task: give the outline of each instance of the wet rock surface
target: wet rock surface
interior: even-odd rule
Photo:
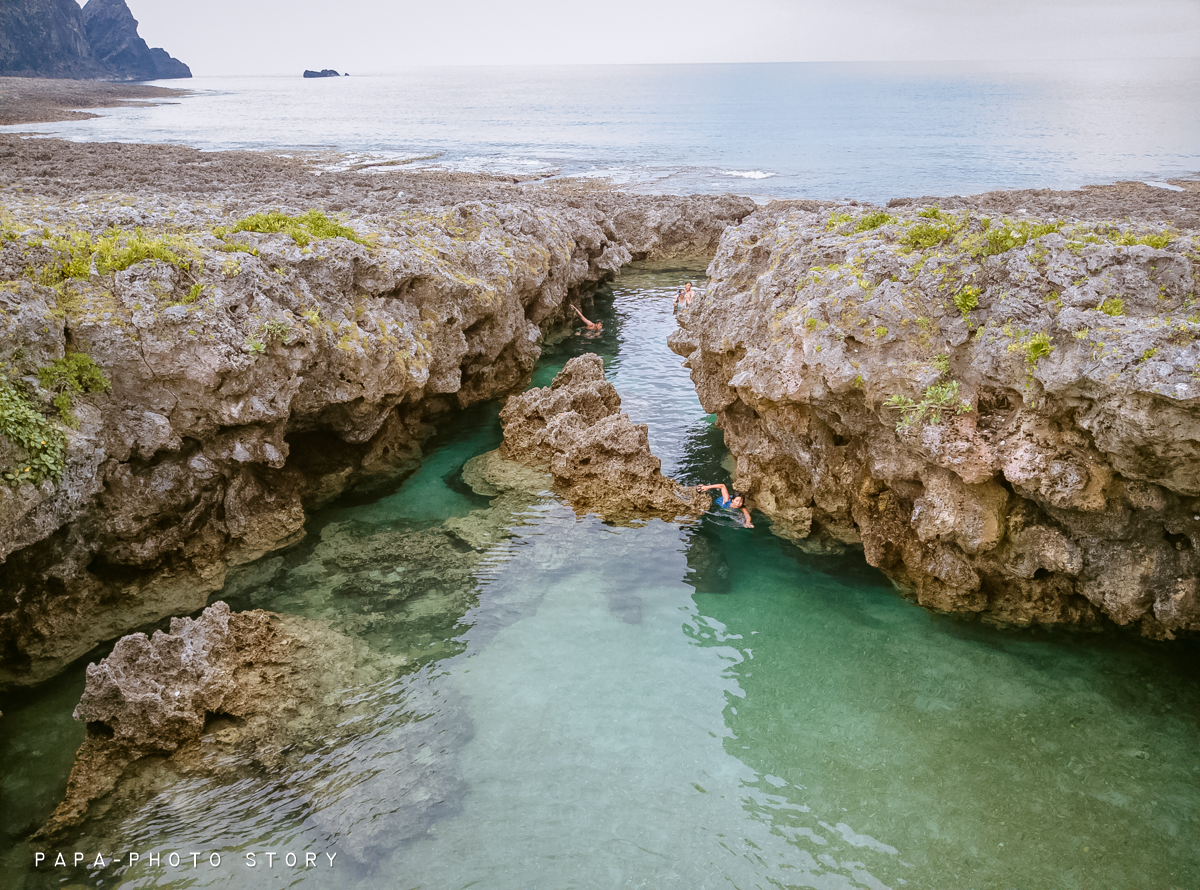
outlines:
[[[497,178],[330,169],[335,159],[196,152],[167,146],[91,146],[0,137],[11,157],[0,168],[0,357],[6,392],[45,419],[64,444],[58,477],[34,471],[38,443],[0,436],[1,469],[16,477],[0,487],[0,685],[38,682],[101,642],[167,615],[195,612],[223,583],[228,569],[299,539],[306,513],[354,485],[411,471],[438,415],[521,387],[538,357],[543,334],[565,325],[568,302],[587,302],[592,287],[635,257],[693,255],[712,249],[726,225],[750,213],[752,202],[734,197],[646,198],[572,184],[521,185]],[[112,385],[107,390],[73,394],[70,426],[38,372],[69,355],[89,355]]]
[[[620,409],[620,396],[605,378],[602,358],[592,353],[569,360],[549,387],[535,388],[510,398],[501,414],[505,438],[501,451],[503,458],[550,471],[556,489],[578,512],[594,512],[610,518],[644,514],[671,517],[700,514],[710,507],[710,496],[682,486],[661,474],[661,461],[650,452],[646,424],[634,424]]]
[[[1160,639],[1200,629],[1200,305],[1199,187],[1187,182],[1184,193],[1158,192],[1149,203],[1135,199],[1154,190],[1131,184],[1074,193],[1008,193],[869,208],[774,204],[729,230],[711,267],[708,292],[682,319],[670,346],[686,358],[703,405],[716,415],[738,463],[735,482],[785,535],[862,544],[868,559],[932,609],[971,613],[1002,623],[1096,625],[1107,619]]]

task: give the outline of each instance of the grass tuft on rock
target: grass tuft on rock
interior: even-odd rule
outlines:
[[[110,389],[110,382],[101,369],[90,356],[84,353],[68,353],[67,355],[38,370],[38,379],[43,387],[56,393],[53,402],[64,422],[70,426],[77,426],[77,421],[73,412],[73,396],[77,394],[101,392]]]
[[[280,233],[288,235],[299,247],[306,247],[311,241],[340,237],[361,244],[367,244],[352,228],[329,219],[324,213],[318,210],[312,210],[295,217],[276,211],[263,214],[256,214],[242,219],[233,227],[232,232],[253,232],[267,234]]]

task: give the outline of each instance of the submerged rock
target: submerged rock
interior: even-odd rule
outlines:
[[[302,813],[325,828],[340,850],[364,862],[424,830],[428,813],[452,803],[459,793],[455,770],[444,759],[454,742],[444,720],[436,730],[412,718],[433,706],[412,689],[403,696],[391,686],[403,660],[385,657],[317,622],[260,611],[235,613],[218,601],[195,619],[172,619],[170,633],[134,634],[120,640],[109,657],[88,667],[87,685],[74,717],[88,723],[88,734],[77,756],[64,800],[34,838],[35,845],[60,840],[87,822],[92,833],[119,833],[118,821],[179,780],[234,781],[257,774],[290,791]],[[379,799],[393,800],[386,826],[363,818],[363,812],[378,812]],[[312,754],[324,750],[355,751],[332,762]],[[412,752],[432,744],[428,754],[416,758]],[[435,707],[444,718],[448,712],[444,700]]]
[[[735,483],[792,538],[818,530],[822,539],[863,545],[867,557],[930,608],[979,614],[996,622],[1094,625],[1103,617],[1158,638],[1200,629],[1200,324],[1198,233],[1146,222],[1117,224],[1103,218],[1034,218],[1039,202],[1068,214],[1088,204],[1088,195],[1025,195],[1018,219],[1000,218],[995,202],[1012,204],[1010,195],[948,200],[918,213],[775,203],[727,232],[710,270],[711,284],[669,343],[687,362],[704,408],[715,414],[737,462]]]
[[[578,512],[593,512],[610,517],[644,514],[671,517],[702,514],[711,504],[709,495],[684,487],[661,474],[661,461],[650,452],[646,424],[635,424],[620,410],[620,396],[605,378],[603,360],[593,353],[571,359],[548,387],[536,388],[509,398],[501,414],[505,439],[500,453],[507,459],[550,471],[556,488]]]

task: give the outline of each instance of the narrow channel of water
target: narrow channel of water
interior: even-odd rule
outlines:
[[[52,809],[82,732],[68,716],[82,686],[82,670],[4,704],[0,732],[6,886],[235,887],[426,888],[973,888],[1186,888],[1200,875],[1200,695],[1194,651],[1119,636],[1001,630],[928,613],[904,600],[857,553],[816,557],[772,535],[765,519],[750,531],[715,512],[699,522],[616,527],[576,514],[549,495],[482,497],[463,482],[463,464],[500,443],[497,404],[469,410],[439,435],[420,469],[392,493],[367,501],[350,498],[312,518],[304,543],[241,570],[223,595],[233,606],[275,609],[330,623],[404,664],[392,680],[345,695],[371,704],[369,717],[341,731],[284,780],[248,772],[223,782],[179,783],[141,806],[113,809],[75,848],[186,854],[180,867],[137,865],[122,874],[67,870],[34,873],[15,835]],[[599,351],[632,419],[646,423],[665,470],[688,482],[727,480],[724,445],[665,340],[674,325],[670,300],[685,278],[703,282],[703,270],[630,268],[596,302],[606,330],[600,338],[573,337],[547,350],[534,382],[544,385],[570,356]],[[267,852],[338,852],[334,867],[262,867]],[[222,866],[192,868],[191,851],[220,851]],[[259,852],[257,869],[245,867],[246,852]]]

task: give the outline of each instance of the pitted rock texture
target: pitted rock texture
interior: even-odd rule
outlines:
[[[384,656],[318,622],[256,610],[236,613],[217,601],[196,619],[172,619],[170,633],[136,634],[121,639],[107,658],[88,667],[86,688],[74,717],[88,722],[88,734],[77,755],[64,800],[34,838],[34,847],[47,849],[82,832],[120,844],[120,820],[178,782],[245,782],[254,775],[288,791],[297,810],[325,829],[338,850],[366,863],[425,830],[430,811],[461,794],[455,768],[445,758],[469,726],[445,734],[446,721],[436,730],[414,716],[429,708],[417,691],[402,695],[394,684],[405,659]],[[362,817],[383,799],[394,801],[386,829]],[[349,746],[361,754],[361,761],[343,756],[333,765],[314,753]],[[440,713],[453,714],[456,705],[447,700]],[[430,753],[422,759],[411,754],[423,747]]]
[[[168,615],[195,612],[223,584],[227,570],[301,537],[305,513],[352,486],[413,469],[440,413],[521,388],[539,355],[543,334],[566,325],[566,304],[589,300],[590,289],[635,257],[697,253],[714,245],[724,227],[751,212],[752,202],[730,197],[645,198],[567,184],[532,185],[440,174],[336,172],[313,159],[207,154],[166,146],[92,146],[11,140],[17,160],[0,168],[0,375],[61,429],[67,440],[62,478],[0,484],[0,685],[33,683],[52,675],[96,644]],[[36,373],[71,351],[89,354],[112,382],[109,392],[75,396],[76,428],[64,425]],[[239,220],[274,211],[298,217],[310,210],[327,211],[363,243],[339,236],[300,242],[287,233],[232,232]],[[70,276],[71,244],[98,243],[116,231],[119,246],[165,236],[175,257],[145,258],[112,272],[88,246]],[[29,457],[0,434],[0,470],[21,470]],[[72,180],[64,189],[53,174],[69,170]]]
[[[785,534],[861,543],[868,558],[930,608],[978,614],[996,622],[1095,625],[1106,618],[1160,639],[1200,629],[1200,240],[1177,223],[1194,218],[1199,194],[1165,197],[1182,205],[1169,223],[1069,215],[1099,199],[1077,192],[1043,196],[1054,215],[1038,216],[1037,192],[1024,194],[1020,215],[990,217],[999,197],[948,200],[945,207],[825,208],[776,203],[728,231],[710,269],[708,292],[682,319],[670,346],[687,360],[703,406],[715,414],[738,464],[735,481]]]
[[[505,440],[500,452],[503,458],[551,472],[555,488],[579,512],[593,512],[610,518],[647,514],[667,517],[702,514],[710,505],[710,496],[682,486],[661,474],[661,461],[650,452],[646,424],[634,424],[620,409],[620,396],[605,378],[602,358],[592,353],[571,359],[547,387],[533,389],[509,398],[501,414]]]

